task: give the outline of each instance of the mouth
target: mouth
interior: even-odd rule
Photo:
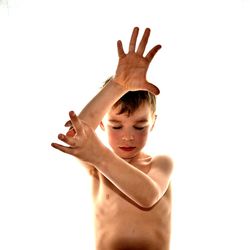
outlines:
[[[135,149],[137,147],[119,147],[121,150],[129,152],[127,151],[131,151]]]

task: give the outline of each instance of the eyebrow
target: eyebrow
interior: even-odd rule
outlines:
[[[143,123],[148,122],[148,119],[144,118],[140,119],[139,119],[134,122],[136,123]]]
[[[121,123],[121,121],[113,119],[109,119],[108,121],[114,123]]]
[[[136,119],[135,123],[143,123],[148,122],[148,119],[144,118],[141,118],[137,120]],[[114,119],[109,119],[109,122],[116,123],[121,123],[121,121]]]

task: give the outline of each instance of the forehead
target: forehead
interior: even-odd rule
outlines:
[[[120,106],[110,110],[107,114],[107,118],[110,119],[126,120],[135,121],[142,119],[145,119],[150,120],[152,117],[152,112],[149,104],[144,104],[140,105],[133,113],[128,116],[128,114],[126,113],[118,114],[120,110]]]

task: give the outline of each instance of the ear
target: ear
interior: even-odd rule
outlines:
[[[153,122],[152,127],[151,125],[150,131],[152,131],[155,125],[156,119],[157,119],[157,115],[154,115]]]
[[[103,122],[101,121],[99,125],[100,125],[100,127],[104,132],[105,130],[105,128]]]

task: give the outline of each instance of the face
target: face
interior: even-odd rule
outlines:
[[[145,146],[149,133],[152,129],[156,118],[152,114],[151,110],[148,104],[143,104],[132,114],[129,117],[126,113],[118,115],[117,113],[120,111],[119,106],[115,109],[111,109],[105,117],[101,124],[101,128],[107,133],[109,143],[115,153],[119,156],[124,159],[130,159],[134,157],[139,154],[142,149]]]

